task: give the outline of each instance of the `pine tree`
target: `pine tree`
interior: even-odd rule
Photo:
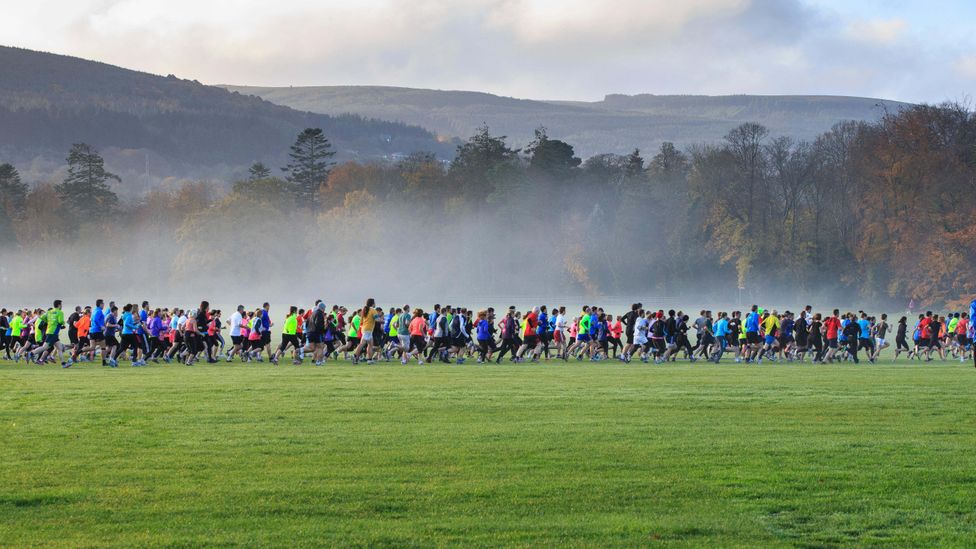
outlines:
[[[327,180],[331,165],[336,164],[328,159],[335,155],[330,143],[320,128],[307,128],[299,134],[289,154],[291,161],[283,170],[287,175],[287,180],[296,186],[296,192],[299,202],[313,208],[317,201],[316,196],[318,187]]]
[[[271,176],[271,170],[261,162],[256,162],[248,169],[249,175],[248,180],[253,182],[259,180],[266,179]]]
[[[8,163],[0,164],[0,210],[3,210],[9,218],[14,219],[22,217],[27,196],[28,186],[22,182],[19,174],[15,167]]]
[[[93,147],[84,143],[77,143],[70,148],[68,159],[68,174],[64,181],[56,187],[57,193],[69,210],[82,219],[103,214],[107,211],[113,211],[118,204],[118,197],[107,184],[108,180],[122,181],[118,176],[105,170],[103,159]]]

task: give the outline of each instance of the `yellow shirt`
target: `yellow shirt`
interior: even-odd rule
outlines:
[[[373,332],[375,325],[375,321],[376,311],[374,308],[370,308],[365,316],[361,320],[361,328],[363,333],[369,333]]]
[[[775,315],[769,315],[763,322],[763,327],[765,335],[774,335],[778,330],[780,326],[780,320]]]

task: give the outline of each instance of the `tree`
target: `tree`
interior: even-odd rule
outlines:
[[[631,178],[640,178],[644,172],[644,159],[641,155],[639,149],[635,148],[626,158],[626,162],[624,166],[624,172],[626,177]]]
[[[262,163],[260,162],[255,162],[248,170],[249,174],[248,181],[254,181],[264,179],[271,177],[271,170]]]
[[[403,197],[415,207],[435,209],[444,205],[443,190],[446,185],[444,165],[438,161],[433,153],[425,152],[418,152],[412,154],[398,164],[397,168],[403,181]]]
[[[0,164],[0,207],[10,219],[16,219],[22,217],[24,210],[28,190],[28,186],[22,182],[19,174],[15,167],[8,163]]]
[[[449,173],[462,193],[474,201],[480,201],[493,192],[494,188],[491,180],[492,172],[502,165],[515,161],[518,157],[519,150],[509,148],[505,142],[506,136],[491,136],[488,126],[482,126],[475,135],[466,142],[458,146],[456,156],[451,165]]]
[[[574,148],[566,142],[549,138],[545,127],[541,127],[535,130],[535,140],[525,149],[529,156],[529,168],[535,172],[556,179],[568,177],[582,162],[580,158],[574,156]]]
[[[659,151],[652,159],[648,167],[650,174],[654,177],[667,180],[676,179],[682,179],[687,176],[689,168],[689,161],[687,155],[677,149],[672,142],[663,142]]]
[[[68,165],[68,174],[62,183],[57,186],[56,190],[64,205],[81,219],[103,214],[114,209],[118,203],[118,198],[108,185],[108,180],[122,181],[118,176],[105,170],[103,159],[93,147],[84,143],[79,143],[72,146],[67,159]]]
[[[299,202],[311,208],[315,206],[317,201],[317,191],[320,185],[326,182],[331,166],[335,164],[329,160],[335,154],[330,143],[320,128],[307,128],[298,135],[289,155],[291,162],[282,169],[287,175],[286,180],[297,186],[296,191]]]

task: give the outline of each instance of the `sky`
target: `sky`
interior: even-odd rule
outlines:
[[[7,2],[0,23],[0,44],[71,55],[164,75],[171,74],[208,83],[275,86],[338,85],[382,85],[482,91],[521,98],[598,100],[608,93],[698,94],[817,94],[865,96],[915,102],[968,101],[976,85],[976,0],[379,0],[32,0]]]

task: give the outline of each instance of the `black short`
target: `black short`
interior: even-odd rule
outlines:
[[[538,343],[538,336],[534,335],[526,335],[524,338],[524,344],[530,348],[536,347]]]
[[[457,347],[461,348],[466,346],[467,344],[467,339],[463,337],[459,337],[455,338],[451,338],[451,344],[453,347]]]
[[[746,340],[748,344],[753,345],[757,345],[761,343],[761,341],[758,332],[746,332]]]
[[[104,335],[104,339],[106,347],[114,347],[119,346],[119,342],[116,338],[114,334],[110,335]]]
[[[833,349],[837,349],[839,345],[838,344],[838,339],[836,338],[828,338],[827,341],[828,347]]]
[[[301,345],[297,334],[282,334],[281,339],[281,343],[279,349],[284,350],[289,344],[295,347],[295,348],[299,348]]]
[[[231,336],[232,343],[235,345],[239,345],[242,344],[243,338],[243,336]]]
[[[357,348],[360,343],[360,338],[357,337],[347,336],[347,343],[353,348]]]
[[[933,337],[928,341],[928,346],[931,348],[941,348],[942,346],[940,341],[938,337]]]
[[[105,336],[103,332],[91,332],[89,335],[90,340],[94,342],[101,341],[105,340]]]
[[[634,343],[634,332],[629,331],[625,333],[626,337],[626,341],[628,345],[630,345]]]
[[[261,337],[261,341],[262,345],[269,345],[271,341],[271,334],[270,330],[265,330],[264,332],[263,330]]]

